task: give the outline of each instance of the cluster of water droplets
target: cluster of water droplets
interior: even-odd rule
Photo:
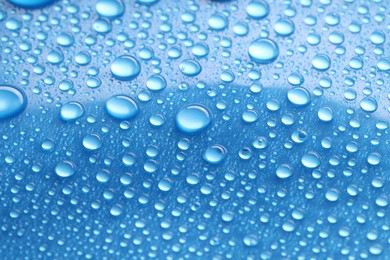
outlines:
[[[6,238],[0,247],[0,254],[8,258],[69,258],[125,258],[136,255],[142,258],[241,258],[256,259],[357,258],[386,257],[390,251],[389,196],[390,94],[389,90],[390,62],[388,51],[388,5],[386,1],[373,1],[370,5],[356,1],[286,1],[282,4],[261,0],[237,1],[176,1],[171,3],[155,0],[99,0],[95,1],[9,0],[0,4],[2,81],[0,87],[0,204],[2,236]]]

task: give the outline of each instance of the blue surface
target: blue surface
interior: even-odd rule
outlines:
[[[106,259],[155,258],[182,259],[390,259],[389,181],[390,173],[389,3],[385,1],[318,1],[302,0],[298,2],[226,1],[137,1],[101,0],[97,1],[57,1],[43,8],[23,9],[4,1],[0,3],[1,56],[1,86],[15,86],[23,92],[27,107],[20,106],[20,100],[0,97],[0,255],[2,259]]]

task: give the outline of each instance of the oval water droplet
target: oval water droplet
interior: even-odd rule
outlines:
[[[216,13],[218,14],[213,14],[208,20],[208,25],[209,25],[211,29],[216,30],[222,30],[226,28],[228,23],[228,21],[226,17],[222,14],[220,14]]]
[[[84,115],[84,108],[80,103],[72,101],[72,102],[67,103],[62,106],[60,112],[60,118],[64,121],[71,121],[76,120]]]
[[[279,165],[276,171],[277,178],[278,177],[282,179],[284,179],[290,177],[292,175],[292,171],[291,167],[287,164],[283,164]]]
[[[317,114],[319,119],[323,122],[329,122],[333,120],[333,109],[329,107],[321,107],[318,111],[318,113]]]
[[[360,108],[366,112],[374,112],[376,111],[378,106],[377,101],[373,98],[369,97],[365,97],[367,98],[363,98],[360,102]]]
[[[59,177],[63,177],[64,178],[72,176],[75,172],[75,166],[72,162],[65,160],[61,162],[57,164],[57,165],[55,168],[55,172]]]
[[[111,67],[111,71],[114,77],[118,79],[119,80],[128,81],[133,79],[137,77],[139,74],[141,70],[141,66],[137,59],[132,56],[125,56],[125,55],[117,58],[112,62]]]
[[[275,23],[274,28],[275,32],[280,36],[285,37],[289,36],[294,33],[295,29],[295,26],[293,22],[289,19],[285,18],[281,18]]]
[[[127,96],[123,95],[116,95],[112,97],[106,102],[106,103],[105,107],[108,114],[114,118],[116,119],[123,120],[131,119],[135,117],[139,112],[139,109],[137,103],[131,98]]]
[[[328,69],[330,69],[329,68],[331,64],[330,58],[327,55],[323,54],[318,54],[313,58],[312,63],[313,67],[316,69],[320,71],[324,71]]]
[[[272,62],[278,57],[279,53],[279,48],[278,46],[273,40],[264,38],[260,38],[252,42],[249,47],[248,52],[249,55],[252,60],[258,63],[263,64],[267,64]]]
[[[96,134],[88,134],[88,135],[84,137],[82,143],[85,148],[92,151],[95,150],[96,150],[102,147],[102,140],[100,136]]]
[[[165,89],[165,88],[167,84],[165,78],[160,75],[153,75],[147,79],[146,84],[147,88],[153,91],[159,91]]]
[[[321,163],[320,158],[318,154],[314,152],[309,152],[305,154],[304,154],[301,159],[301,163],[307,168],[312,169],[317,168],[320,164]]]
[[[97,13],[102,16],[110,19],[115,18],[122,15],[124,12],[124,5],[121,0],[98,0],[95,6]]]
[[[57,0],[8,0],[10,3],[21,7],[28,8],[37,8],[42,7],[51,3]]]
[[[269,13],[270,9],[269,10],[269,5],[264,1],[250,1],[246,7],[246,11],[249,16],[254,19],[262,19],[266,17]]]
[[[304,88],[300,87],[295,87],[297,88],[290,89],[287,94],[287,97],[290,102],[296,106],[301,107],[309,105],[311,101],[310,95],[308,91]]]
[[[7,119],[16,115],[24,111],[27,105],[27,98],[24,92],[16,87],[8,86],[2,85],[4,86],[0,86],[0,120]]]
[[[198,75],[202,70],[202,68],[199,63],[194,60],[188,59],[183,61],[182,61],[179,66],[180,71],[185,75],[191,77]]]
[[[176,124],[179,129],[183,132],[188,133],[197,133],[207,128],[211,122],[211,114],[209,111],[209,109],[201,105],[189,105],[184,107],[177,113],[176,118]]]
[[[208,147],[204,153],[203,155],[203,159],[207,162],[211,164],[219,164],[225,159],[227,151],[225,147],[221,145],[213,145],[209,147]]]

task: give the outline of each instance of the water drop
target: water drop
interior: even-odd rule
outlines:
[[[250,1],[246,7],[246,11],[249,16],[254,19],[262,19],[266,17],[269,13],[270,9],[269,10],[269,5],[264,1]]]
[[[101,148],[102,144],[102,140],[100,136],[96,134],[87,134],[83,139],[82,143],[85,148],[92,151]]]
[[[162,191],[166,192],[171,190],[172,188],[172,184],[170,180],[168,179],[163,179],[158,182],[158,188]]]
[[[57,0],[8,0],[10,3],[21,7],[28,8],[37,8],[42,7],[51,3]]]
[[[22,112],[26,108],[27,104],[27,98],[24,92],[21,90],[15,87],[2,85],[1,87],[0,85],[0,120],[7,119],[16,115]]]
[[[379,153],[373,152],[374,153],[370,153],[367,158],[367,162],[371,165],[375,166],[380,164],[381,160],[381,157]]]
[[[278,177],[282,179],[284,179],[290,177],[292,175],[292,171],[291,167],[287,164],[283,164],[279,165],[276,171],[277,178]]]
[[[290,89],[287,94],[287,97],[290,102],[296,106],[300,107],[307,106],[309,103],[310,105],[311,100],[309,92],[304,88],[300,87],[295,87],[297,88]]]
[[[208,20],[208,25],[209,25],[211,29],[216,30],[222,30],[226,28],[228,23],[228,21],[226,17],[222,14],[220,14],[216,13],[218,14],[213,14]]]
[[[64,161],[61,162],[57,164],[57,165],[55,168],[55,173],[60,177],[68,177],[72,176],[75,172],[75,166],[72,162],[64,160]]]
[[[108,114],[116,119],[125,120],[134,118],[139,112],[139,109],[137,104],[134,100],[127,96],[123,95],[116,95],[112,97],[106,102],[106,103],[105,107]]]
[[[62,46],[67,47],[71,46],[74,42],[74,39],[72,35],[67,33],[61,33],[57,38],[57,43]]]
[[[294,23],[289,19],[285,18],[281,18],[275,23],[274,28],[275,32],[280,36],[285,37],[289,36],[294,33],[295,27]]]
[[[248,110],[243,112],[242,117],[243,121],[249,124],[252,123],[256,122],[258,119],[258,115],[256,111],[254,110]]]
[[[189,105],[184,107],[177,113],[176,118],[176,124],[179,129],[183,132],[188,133],[197,133],[207,128],[211,122],[211,115],[208,109],[201,105]]]
[[[367,98],[363,98],[360,102],[360,108],[366,112],[374,112],[376,111],[378,106],[377,101],[373,98],[369,97],[365,97]]]
[[[111,177],[111,175],[109,171],[107,170],[100,170],[96,175],[96,179],[101,183],[105,183],[109,181]]]
[[[246,235],[243,240],[244,245],[249,246],[247,247],[252,247],[257,246],[259,242],[257,236],[252,234],[248,234],[250,235]]]
[[[225,147],[221,145],[213,145],[209,147],[208,147],[204,153],[203,155],[203,159],[207,162],[211,164],[219,164],[225,159],[227,151]]]
[[[151,90],[152,91],[159,91],[165,89],[166,85],[167,85],[166,81],[164,77],[160,75],[153,75],[147,79],[146,84],[147,88]]]
[[[179,64],[179,68],[182,73],[187,76],[192,77],[198,75],[202,70],[202,68],[199,63],[194,60],[188,59],[183,61]]]
[[[277,58],[279,54],[279,50],[278,46],[273,40],[264,38],[260,38],[252,42],[248,50],[248,53],[251,59],[258,63],[263,64],[267,64],[272,62]]]
[[[80,103],[72,101],[72,102],[67,103],[62,106],[60,112],[60,118],[64,121],[71,121],[76,120],[84,115],[84,108]]]
[[[328,190],[327,191],[325,196],[328,201],[333,202],[337,201],[339,198],[339,191],[336,189],[332,188]]]
[[[313,67],[316,69],[320,71],[324,71],[328,69],[330,69],[329,68],[331,64],[330,58],[327,55],[323,54],[318,54],[313,58],[312,63]]]
[[[312,169],[317,168],[320,164],[321,163],[320,158],[318,154],[314,152],[309,152],[305,154],[304,154],[301,159],[301,163],[307,168]]]
[[[388,58],[382,58],[377,62],[377,66],[379,70],[384,71],[389,71],[390,69],[390,59]]]
[[[141,66],[137,59],[132,56],[120,56],[113,61],[111,65],[111,71],[114,77],[120,80],[126,81],[131,80],[137,77],[139,74],[141,70]]]
[[[325,106],[326,107],[322,107],[319,109],[317,114],[319,119],[323,122],[329,122],[333,120],[333,115],[334,113],[332,108]]]
[[[102,16],[110,19],[115,18],[122,15],[124,12],[124,6],[121,0],[98,0],[95,6],[97,13]]]

